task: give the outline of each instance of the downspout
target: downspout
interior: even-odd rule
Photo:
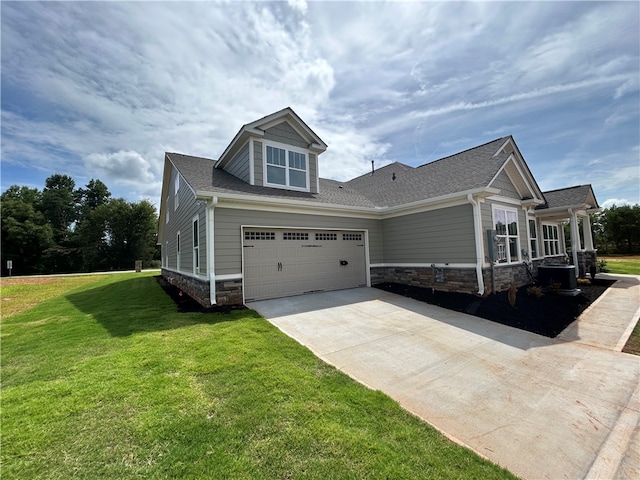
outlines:
[[[218,197],[215,196],[207,202],[207,210],[206,208],[207,215],[206,219],[207,231],[206,240],[208,271],[210,286],[210,304],[215,306],[216,302],[215,269],[215,251],[214,244],[215,240],[214,215],[214,209],[218,202]]]
[[[467,199],[472,206],[473,210],[474,231],[476,254],[476,273],[478,285],[478,295],[482,296],[485,292],[485,289],[482,270],[484,262],[482,228],[480,207],[478,200],[473,198],[472,194],[467,194]]]

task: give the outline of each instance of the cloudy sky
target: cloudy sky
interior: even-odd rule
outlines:
[[[372,159],[378,167],[395,160],[418,166],[511,133],[543,191],[591,182],[601,205],[640,203],[640,5],[636,2],[472,2],[459,3],[295,2],[178,2],[174,3],[128,2],[1,3],[1,190],[13,184],[42,188],[47,177],[55,172],[72,175],[80,187],[94,177],[103,180],[114,194],[135,201],[146,197],[158,206],[165,150],[217,159],[242,125],[290,105],[330,147],[321,157],[321,176],[345,180],[368,171]]]

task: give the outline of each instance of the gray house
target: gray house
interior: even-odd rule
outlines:
[[[393,282],[480,295],[531,282],[530,274],[542,263],[573,263],[577,276],[584,274],[596,260],[588,215],[600,209],[589,184],[542,193],[511,135],[415,168],[396,162],[346,182],[320,178],[321,155],[328,147],[290,107],[243,126],[217,160],[167,152],[165,158],[158,240],[162,250],[162,275],[204,305],[241,304],[248,301]],[[564,227],[567,222],[570,226],[570,252],[565,251]]]

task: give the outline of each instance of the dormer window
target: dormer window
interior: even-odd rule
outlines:
[[[287,145],[265,144],[265,155],[266,185],[278,188],[285,188],[296,190],[309,191],[308,154],[303,150]]]

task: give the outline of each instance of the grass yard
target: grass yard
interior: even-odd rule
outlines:
[[[2,282],[3,314],[1,329],[2,399],[2,479],[50,478],[107,479],[221,478],[284,479],[439,478],[514,478],[509,472],[451,442],[380,392],[371,391],[325,363],[250,310],[236,311],[229,314],[180,314],[150,273],[60,278],[50,283],[30,284],[7,280]]]
[[[598,255],[598,260],[605,260],[607,272],[610,273],[640,275],[640,255]]]

